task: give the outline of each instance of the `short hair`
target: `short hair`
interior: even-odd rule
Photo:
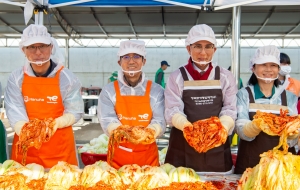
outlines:
[[[291,64],[290,59],[288,55],[284,53],[280,53],[280,63],[286,63],[290,65]]]

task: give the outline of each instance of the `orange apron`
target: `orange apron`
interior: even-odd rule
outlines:
[[[62,99],[60,92],[59,83],[59,78],[62,67],[56,74],[55,78],[33,77],[29,76],[24,73],[24,77],[22,87],[22,92],[27,113],[30,120],[36,118],[40,119],[49,118],[56,118],[62,116],[64,112],[64,107]],[[41,165],[46,168],[50,168],[58,163],[58,161],[64,161],[70,164],[78,165],[76,153],[74,136],[73,131],[70,125],[69,127],[58,129],[48,142],[42,144],[41,148],[39,150],[33,147],[29,148],[27,153],[26,164],[32,163],[36,163]],[[22,155],[21,152],[16,155],[17,150],[16,148],[16,144],[19,140],[19,136],[15,134],[12,147],[12,153],[11,157],[12,159],[21,163],[22,159]]]
[[[116,93],[116,102],[115,109],[119,119],[122,125],[137,126],[142,126],[147,127],[150,123],[152,116],[152,111],[150,103],[150,90],[152,82],[148,81],[146,89],[144,96],[121,96],[120,89],[117,81],[115,81],[114,85]],[[159,165],[158,153],[158,149],[155,141],[154,143],[147,145],[137,145],[130,143],[120,143],[119,146],[115,145],[114,148],[115,149],[112,162],[111,164],[114,168],[118,169],[124,165],[132,164],[136,164],[140,166],[146,165],[157,166]]]

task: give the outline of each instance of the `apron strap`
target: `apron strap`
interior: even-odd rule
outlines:
[[[246,89],[249,95],[249,103],[255,103],[253,95],[251,91],[250,87],[247,86],[245,89]]]
[[[184,68],[185,67],[181,67],[179,68],[181,73],[184,80],[185,81],[189,81],[188,76],[187,78],[187,74]]]
[[[59,79],[60,74],[61,70],[65,67],[63,65],[57,72],[55,76],[56,79]]]
[[[152,82],[153,81],[148,80],[146,88],[145,95],[143,96],[150,97],[150,93]]]
[[[119,90],[118,80],[117,80],[115,81],[114,82],[115,91],[116,93],[116,97],[121,96],[120,89]]]
[[[284,90],[281,94],[281,103],[283,106],[287,106],[287,101],[286,90]]]
[[[215,80],[220,80],[220,68],[221,67],[217,66],[215,68]]]

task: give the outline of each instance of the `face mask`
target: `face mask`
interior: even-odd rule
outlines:
[[[142,70],[143,65],[140,70],[134,71],[127,71],[123,70],[122,65],[121,68],[124,73],[128,73],[129,75],[129,76],[133,77],[135,73],[141,72]]]
[[[47,60],[43,61],[40,61],[36,62],[28,60],[27,56],[26,58],[29,63],[35,64],[39,66],[43,66],[42,65],[50,60],[50,56]]]
[[[211,60],[207,62],[208,61],[200,61],[200,62],[193,60],[193,59],[192,57],[192,61],[197,64],[204,65],[206,65],[210,63],[211,61],[212,63],[212,58]]]
[[[288,75],[291,71],[291,67],[287,65],[285,66],[281,66],[280,69],[279,74],[283,76]]]
[[[266,78],[258,77],[254,71],[254,73],[257,78],[265,81],[265,83],[270,83],[275,80],[278,79],[278,74],[276,78]]]

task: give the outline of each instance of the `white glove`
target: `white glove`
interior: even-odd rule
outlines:
[[[251,121],[244,125],[243,130],[243,132],[247,137],[252,138],[257,136],[261,131],[262,130],[258,127]]]
[[[228,134],[229,132],[231,133],[234,126],[234,121],[230,116],[224,115],[219,118],[222,125],[226,130]]]
[[[28,121],[19,121],[14,125],[13,129],[14,128],[15,133],[19,136],[22,128],[27,122]]]
[[[112,131],[116,129],[120,126],[122,125],[119,123],[110,123],[107,128],[107,130],[110,136],[111,135]]]
[[[155,132],[154,138],[157,138],[159,134],[160,136],[162,129],[160,125],[158,124],[151,124],[146,127],[149,128],[150,128],[154,130]]]
[[[74,115],[70,113],[67,113],[63,115],[53,120],[55,121],[52,122],[55,122],[54,126],[54,130],[53,134],[58,128],[63,128],[73,125],[75,122],[75,117]]]
[[[182,131],[183,131],[183,129],[187,126],[192,126],[192,125],[187,119],[185,116],[179,113],[177,113],[173,115],[172,120],[172,124],[178,129]]]

